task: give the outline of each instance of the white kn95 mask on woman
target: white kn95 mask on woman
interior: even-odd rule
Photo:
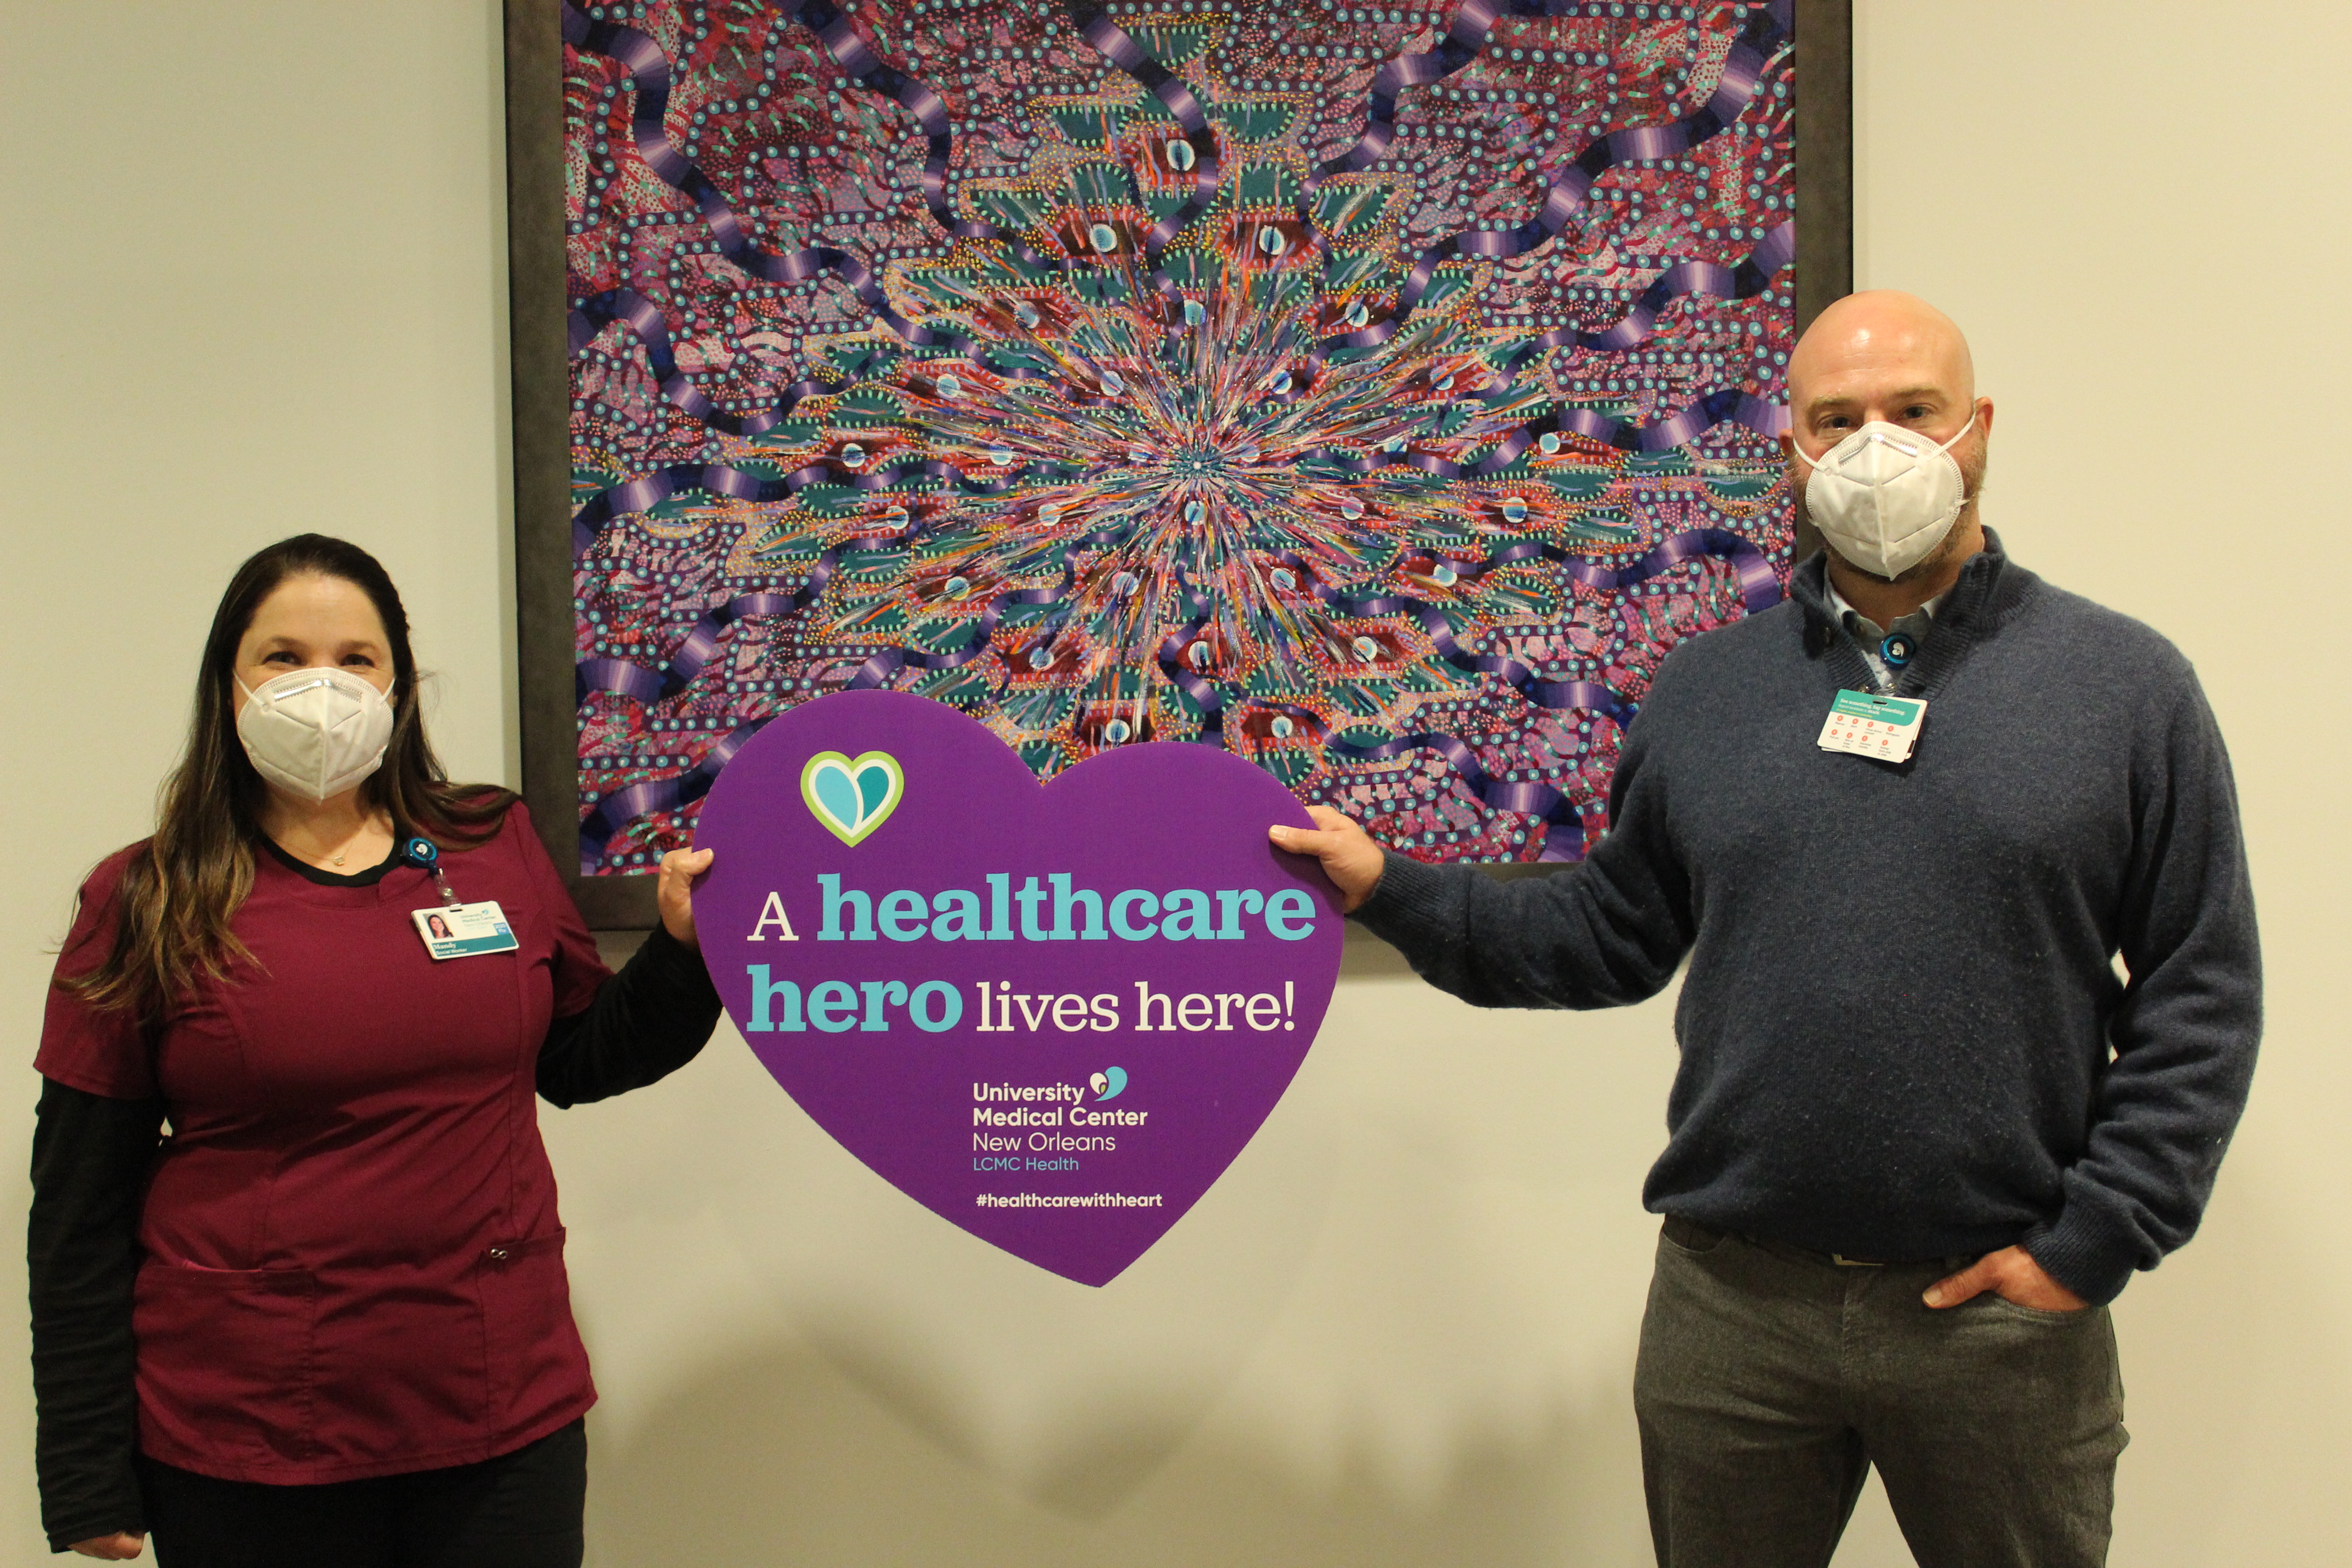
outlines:
[[[1874,419],[1850,434],[1818,458],[1807,457],[1813,468],[1804,492],[1806,514],[1844,559],[1862,569],[1890,580],[1928,556],[1941,543],[1966,504],[1965,480],[1949,450],[1976,426],[1973,408],[1969,420],[1950,439],[1939,445],[1918,432]]]
[[[320,802],[353,787],[378,770],[394,730],[394,713],[384,696],[370,682],[341,669],[320,667],[291,670],[268,680],[257,689],[237,683],[250,700],[236,716],[236,731],[253,765],[267,780],[296,795]]]

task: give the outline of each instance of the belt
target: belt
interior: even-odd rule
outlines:
[[[1862,1258],[1837,1252],[1816,1250],[1773,1238],[1722,1230],[1683,1216],[1668,1215],[1663,1226],[1666,1238],[1686,1247],[1702,1250],[1733,1236],[1769,1253],[1840,1268],[1873,1268],[1934,1266],[1955,1268],[1963,1268],[1976,1260],[1968,1255],[1906,1259]]]

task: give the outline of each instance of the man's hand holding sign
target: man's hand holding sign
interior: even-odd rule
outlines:
[[[1312,805],[1307,808],[1316,826],[1312,830],[1277,824],[1269,828],[1270,841],[1287,852],[1316,857],[1341,897],[1343,912],[1351,913],[1370,897],[1381,876],[1383,863],[1381,847],[1354,821],[1328,806]]]

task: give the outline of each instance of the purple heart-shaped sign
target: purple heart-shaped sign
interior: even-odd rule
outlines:
[[[907,694],[856,690],[810,701],[773,720],[735,755],[702,805],[695,842],[718,853],[694,900],[703,952],[731,1016],[770,1073],[817,1122],[884,1179],[959,1226],[1044,1268],[1089,1285],[1106,1284],[1160,1238],[1218,1179],[1275,1107],[1314,1039],[1335,984],[1343,939],[1337,895],[1314,861],[1272,849],[1267,825],[1312,826],[1295,796],[1250,763],[1211,746],[1153,742],[1102,752],[1042,784],[992,731],[948,706]]]

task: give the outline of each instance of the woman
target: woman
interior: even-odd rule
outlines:
[[[552,1178],[537,1129],[534,1092],[563,1107],[653,1082],[697,1054],[720,1006],[697,955],[689,889],[710,854],[671,852],[660,867],[660,926],[619,976],[608,973],[511,791],[448,784],[424,735],[406,618],[376,560],[345,542],[306,534],[264,549],[240,568],[218,607],[203,657],[187,752],[164,790],[155,837],[107,858],[87,880],[47,1006],[30,1238],[39,1479],[51,1544],[102,1559],[135,1558],[151,1527],[165,1568],[302,1563],[571,1568],[581,1561],[589,1370],[570,1311]]]

